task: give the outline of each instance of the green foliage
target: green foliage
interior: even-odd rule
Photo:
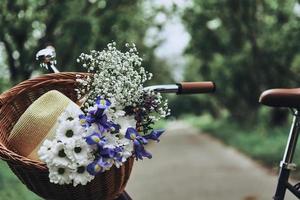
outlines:
[[[4,161],[0,161],[0,196],[1,200],[38,200],[42,199],[40,198],[33,193],[28,190],[17,178],[11,171]]]
[[[151,47],[147,47],[144,43],[144,38],[149,27],[154,26],[153,17],[156,13],[145,14],[144,9],[144,2],[137,0],[106,0],[84,1],[78,0],[74,1],[60,0],[2,0],[0,6],[0,43],[3,43],[6,56],[5,60],[10,72],[10,79],[14,84],[30,77],[38,65],[35,61],[35,55],[39,49],[43,48],[50,43],[56,48],[59,71],[76,71],[81,70],[80,66],[76,63],[76,59],[81,52],[87,52],[93,49],[102,50],[110,41],[116,41],[121,47],[127,42],[135,42],[140,52],[143,52],[144,65],[148,66],[148,70],[155,73],[161,68],[160,63],[153,54],[156,43]],[[160,81],[169,78],[170,74],[167,70],[163,70],[164,77],[160,77]]]
[[[168,99],[169,99],[169,106],[171,110],[171,115],[175,117],[177,117],[188,114],[200,115],[205,113],[208,112],[213,116],[217,118],[219,117],[220,113],[218,106],[213,98],[210,98],[213,96],[201,95],[188,95],[178,96],[170,95]]]
[[[112,41],[116,42],[118,46],[123,47],[126,42],[135,43],[144,60],[143,64],[148,71],[152,72],[155,76],[151,83],[164,82],[170,82],[171,76],[168,68],[162,67],[167,64],[162,60],[155,57],[154,50],[157,46],[157,42],[150,47],[145,45],[144,42],[148,28],[152,26],[162,26],[154,23],[153,18],[156,13],[154,8],[153,12],[145,12],[145,1],[137,0],[96,0],[92,1],[84,0],[75,0],[71,1],[63,0],[1,0],[0,7],[0,45],[4,47],[4,55],[1,55],[0,92],[4,91],[20,81],[27,79],[33,74],[39,65],[35,62],[35,55],[38,50],[50,44],[56,48],[58,67],[59,71],[81,71],[80,66],[75,63],[77,58],[81,52],[87,52],[93,49],[101,50],[106,47],[106,44]],[[30,200],[41,199],[32,193],[22,184],[2,161],[0,161],[0,200]],[[161,122],[157,127],[161,127],[165,122]],[[5,72],[7,67],[9,76]],[[148,11],[153,8],[147,7]]]
[[[4,91],[10,88],[11,86],[11,85],[8,79],[4,78],[5,77],[0,77],[0,92],[3,91]]]
[[[218,108],[225,108],[230,111],[231,115],[235,120],[244,121],[248,121],[256,118],[258,107],[259,109],[258,99],[261,92],[268,88],[281,87],[292,87],[299,86],[299,64],[300,46],[298,39],[300,36],[300,29],[299,18],[293,11],[295,0],[279,1],[265,0],[261,1],[243,0],[227,0],[223,1],[215,0],[194,0],[193,5],[186,10],[183,16],[183,20],[191,37],[191,41],[186,52],[190,59],[190,64],[187,69],[185,76],[187,80],[193,79],[204,80],[214,80],[217,84],[217,91],[215,101]]]

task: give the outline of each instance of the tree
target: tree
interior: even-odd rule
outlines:
[[[58,66],[61,71],[75,71],[80,69],[76,62],[76,58],[82,52],[86,52],[92,49],[102,50],[110,41],[115,41],[122,46],[127,42],[135,42],[140,52],[144,53],[145,64],[150,70],[155,68],[154,63],[159,63],[154,55],[153,51],[155,47],[146,47],[143,42],[147,30],[153,23],[153,16],[144,14],[143,9],[143,2],[136,0],[88,0],[84,1],[78,0],[74,1],[60,0],[2,0],[0,6],[0,26],[2,29],[0,32],[0,41],[4,44],[11,81],[15,83],[29,78],[37,65],[35,62],[35,55],[37,51],[49,44],[53,45],[56,49],[58,62]],[[170,76],[167,71],[165,76]]]
[[[211,80],[217,81],[218,89],[216,96],[216,100],[220,108],[225,108],[230,111],[231,115],[235,120],[242,121],[250,120],[255,118],[259,107],[258,100],[260,93],[267,88],[299,86],[300,77],[296,72],[299,68],[300,45],[297,41],[300,36],[300,24],[298,23],[299,17],[293,10],[296,2],[291,0],[285,1],[279,1],[265,0],[261,1],[245,0],[226,0],[222,1],[214,0],[193,0],[193,6],[186,9],[183,18],[184,22],[191,37],[191,41],[185,53],[193,57],[191,64],[197,64],[196,68],[198,76]],[[195,77],[195,73],[192,74],[188,72],[193,67],[189,66],[186,75]],[[278,119],[274,115],[274,119]]]

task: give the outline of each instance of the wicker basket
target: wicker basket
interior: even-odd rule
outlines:
[[[111,170],[107,171],[96,176],[94,180],[84,186],[80,185],[76,187],[69,185],[58,185],[50,183],[48,176],[49,174],[46,165],[40,162],[34,161],[17,154],[7,148],[7,139],[14,125],[27,108],[35,100],[43,94],[53,89],[60,91],[74,101],[76,100],[76,94],[74,90],[76,84],[75,80],[78,73],[58,73],[56,74],[50,74],[22,82],[8,91],[0,95],[0,157],[5,160],[17,177],[32,191],[38,195],[46,199],[57,200],[61,199],[66,200],[111,200],[116,198],[123,192],[130,175],[134,160],[131,157],[121,168],[112,167]],[[82,75],[86,75],[88,74],[80,73]]]

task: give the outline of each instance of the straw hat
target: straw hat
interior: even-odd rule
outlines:
[[[63,94],[55,90],[51,90],[43,95],[31,104],[27,109],[21,116],[13,128],[8,138],[8,142],[9,148],[20,155],[24,156],[33,160],[39,160],[37,153],[40,147],[44,140],[49,139],[53,139],[55,135],[55,131],[57,126],[57,121],[61,114],[66,110],[72,110],[82,114],[80,107],[67,97]]]

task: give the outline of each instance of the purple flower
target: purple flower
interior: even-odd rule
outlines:
[[[106,138],[102,137],[101,134],[100,134],[96,132],[94,132],[94,133],[86,137],[85,138],[85,139],[87,143],[87,144],[92,145],[98,144],[96,145],[100,146],[104,146],[107,142]]]
[[[147,152],[142,144],[137,141],[134,141],[134,153],[136,157],[136,160],[141,159],[139,160],[143,160],[143,157],[146,157],[150,159],[152,158],[152,155],[148,152]]]
[[[120,129],[120,125],[119,124],[111,123],[110,126],[110,131],[113,133],[118,133]]]
[[[98,96],[96,100],[96,104],[99,109],[106,109],[110,107],[111,103],[110,101],[106,100],[103,98],[99,96]]]
[[[87,170],[91,175],[95,175],[99,173],[99,172],[103,172],[107,169],[109,169],[112,165],[112,163],[104,160],[105,159],[101,158],[91,163],[87,166]]]
[[[148,143],[147,139],[141,136],[137,131],[137,130],[131,127],[127,129],[125,136],[128,139],[132,140],[134,144],[134,154],[136,158],[136,160],[141,159],[142,161],[143,157],[152,158],[152,155],[148,152],[145,150],[144,145]]]
[[[135,128],[129,127],[126,131],[125,136],[126,138],[134,141],[136,140],[140,142],[142,144],[146,144],[148,143],[147,139],[146,139],[139,134]]]
[[[124,149],[122,148],[124,147],[116,147],[114,150],[115,154],[114,155],[114,160],[116,160],[120,162],[122,162],[122,153]]]
[[[81,126],[85,127],[86,128],[90,126],[87,122],[86,119],[86,115],[82,114],[80,114],[79,117],[80,122]]]
[[[107,140],[103,135],[102,137],[100,133],[94,132],[94,133],[86,137],[85,137],[87,144],[92,145],[97,145],[98,148],[97,149],[98,155],[105,158],[112,158],[117,159],[120,155],[120,151],[121,153],[123,149],[120,147],[105,147],[106,143],[107,145]]]
[[[103,170],[101,166],[96,162],[98,161],[95,161],[93,162],[89,164],[88,163],[87,170],[89,173],[89,174],[94,175],[95,175]]]
[[[96,108],[89,111],[87,115],[80,115],[79,117],[81,121],[83,126],[86,127],[90,126],[94,123],[97,124],[98,127],[100,132],[102,133],[107,130],[116,131],[117,131],[121,128],[118,125],[108,120],[107,116],[105,113],[106,109],[108,109],[111,104],[110,101],[100,98],[102,97],[97,97],[96,102]]]
[[[165,130],[154,130],[149,134],[144,136],[144,138],[154,140],[158,142],[160,141],[159,138],[162,134],[162,132],[163,134]]]
[[[107,148],[99,147],[99,153],[102,157],[109,158],[113,158],[115,154],[115,148]]]

